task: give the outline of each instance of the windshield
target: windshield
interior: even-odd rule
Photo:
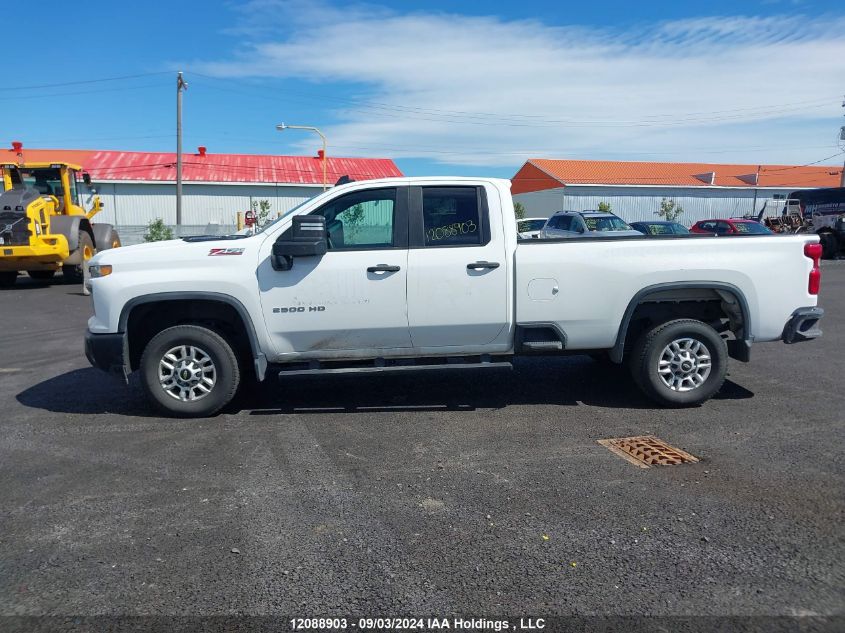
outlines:
[[[309,198],[290,209],[282,213],[272,221],[256,229],[253,234],[256,235],[264,232],[271,227],[285,218],[289,216],[299,209],[307,203],[311,202],[315,198]]]
[[[600,232],[609,231],[617,231],[632,230],[630,226],[618,217],[614,216],[604,216],[592,217],[588,216],[583,218],[588,230]]]
[[[34,188],[42,195],[52,195],[60,198],[63,194],[60,169],[54,168],[22,168],[20,171],[24,184],[28,187]]]
[[[772,232],[761,224],[754,222],[738,222],[733,224],[737,232],[737,233],[750,234],[768,234]]]
[[[544,226],[547,220],[541,219],[534,219],[532,220],[522,220],[518,222],[518,232],[540,231]]]
[[[645,225],[649,234],[656,235],[679,234],[688,234],[689,230],[682,225],[675,223],[670,223],[666,224],[649,224]]]

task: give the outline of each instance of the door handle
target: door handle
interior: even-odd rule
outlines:
[[[478,261],[473,263],[467,264],[467,270],[496,269],[501,265],[497,262]]]
[[[396,272],[400,270],[400,266],[380,264],[375,266],[371,266],[367,268],[367,273],[386,272]]]

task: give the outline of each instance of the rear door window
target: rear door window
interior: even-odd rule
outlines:
[[[423,243],[425,247],[438,247],[462,245],[466,246],[486,244],[489,240],[489,230],[485,230],[487,212],[483,197],[483,189],[479,187],[422,187],[422,205]]]

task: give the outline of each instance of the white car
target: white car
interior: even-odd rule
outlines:
[[[396,178],[347,183],[316,196],[252,236],[201,236],[114,249],[97,254],[90,262],[94,314],[87,323],[86,354],[93,365],[125,377],[135,370],[150,401],[165,414],[188,417],[213,415],[232,399],[243,377],[273,378],[283,393],[290,375],[463,369],[486,370],[508,368],[514,355],[605,352],[616,363],[626,360],[636,384],[653,400],[669,407],[703,403],[722,387],[730,357],[748,362],[752,344],[768,341],[796,342],[816,338],[823,311],[818,306],[820,244],[817,235],[748,235],[727,240],[712,235],[604,237],[576,240],[518,240],[509,180],[477,178]]]
[[[517,220],[517,227],[518,237],[522,239],[531,239],[538,238],[548,218],[525,218]]]
[[[613,213],[594,211],[560,211],[550,217],[543,228],[540,237],[545,239],[564,238],[585,238],[631,236],[643,235]]]

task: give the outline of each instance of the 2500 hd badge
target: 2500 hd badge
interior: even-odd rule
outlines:
[[[272,308],[272,313],[292,313],[313,312],[322,312],[326,310],[325,306],[306,306],[284,307],[276,307]]]

